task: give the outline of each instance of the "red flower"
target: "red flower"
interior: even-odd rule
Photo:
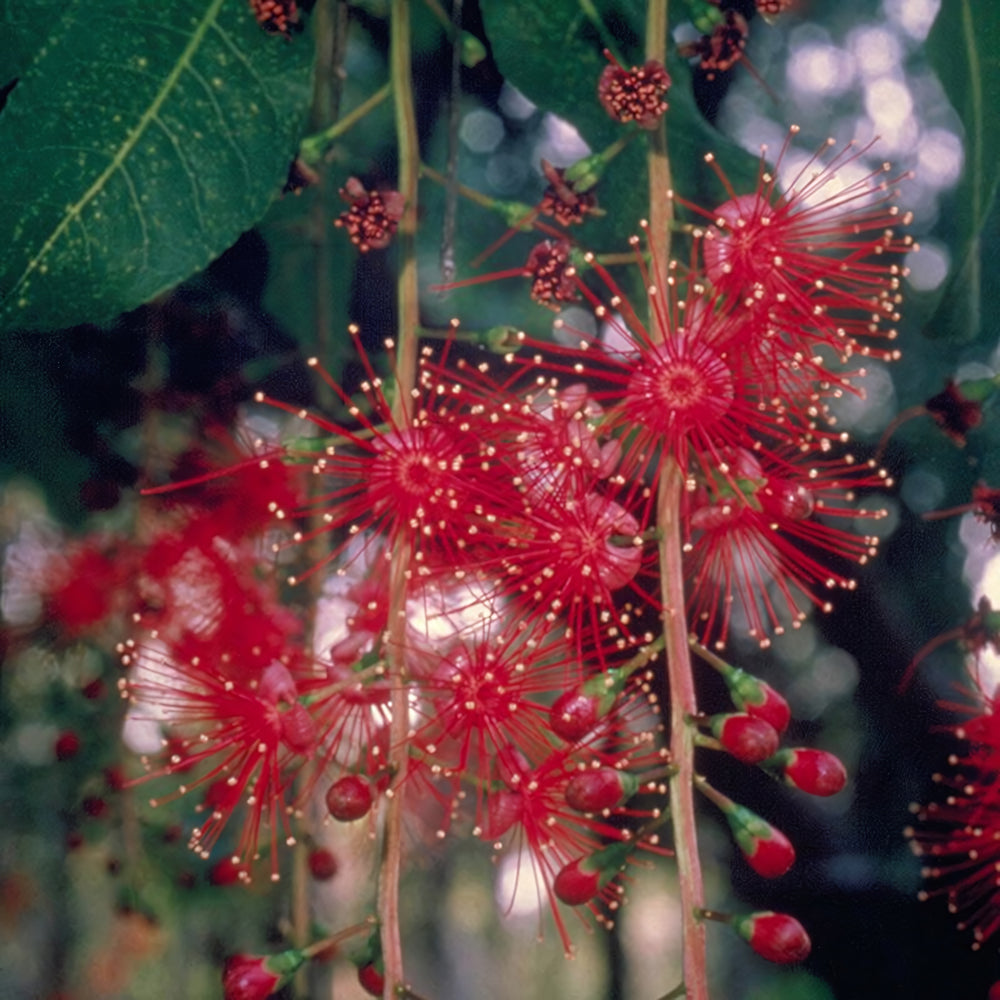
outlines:
[[[797,171],[782,194],[778,187],[791,139],[799,131],[794,126],[773,168],[761,163],[756,193],[737,195],[713,158],[708,158],[730,193],[730,199],[710,212],[694,208],[714,223],[705,233],[703,252],[707,277],[722,294],[751,299],[769,309],[779,335],[770,335],[768,349],[781,349],[788,364],[798,357],[811,358],[819,344],[825,344],[841,356],[872,351],[866,344],[872,337],[895,338],[895,330],[882,324],[895,322],[899,281],[904,269],[892,259],[911,250],[913,239],[896,235],[897,226],[909,220],[888,203],[894,194],[883,179],[889,165],[852,180],[849,174],[866,150],[850,144],[820,166],[825,146]],[[864,324],[850,328],[867,338],[863,345],[846,331],[840,318],[849,315],[864,317]],[[752,351],[764,348],[764,342],[747,344]]]
[[[309,361],[358,422],[349,427],[258,394],[258,400],[303,417],[330,436],[316,440],[316,451],[289,451],[290,457],[312,460],[312,472],[321,485],[314,496],[301,499],[296,508],[275,511],[280,519],[318,514],[324,527],[292,535],[296,545],[324,533],[341,532],[346,539],[308,573],[342,557],[352,540],[384,540],[388,552],[398,540],[410,541],[429,574],[436,568],[461,569],[469,560],[468,551],[503,543],[496,536],[498,520],[525,506],[516,486],[504,472],[505,454],[496,450],[497,432],[488,430],[496,421],[463,412],[462,383],[438,378],[430,364],[422,365],[413,418],[400,422],[394,418],[391,405],[382,392],[383,380],[375,375],[362,351],[369,378],[361,385],[369,403],[367,415],[320,366],[316,358]]]
[[[244,863],[256,857],[262,824],[269,830],[272,876],[276,876],[279,832],[288,833],[286,793],[290,783],[289,772],[301,767],[315,744],[315,728],[302,720],[297,683],[287,668],[277,660],[258,670],[244,662],[242,671],[234,674],[220,658],[188,661],[163,656],[157,649],[155,634],[148,645],[127,642],[122,662],[130,671],[120,682],[123,694],[134,702],[137,717],[162,720],[172,734],[165,761],[149,764],[148,778],[160,778],[179,773],[186,775],[175,796],[200,788],[208,790],[199,811],[208,811],[208,818],[192,832],[191,847],[206,858],[241,801],[246,801],[246,814],[236,853]]]
[[[975,950],[1000,930],[1000,891],[997,886],[997,872],[1000,867],[1000,786],[996,783],[1000,765],[1000,719],[997,696],[978,689],[968,692],[973,704],[946,706],[968,717],[953,728],[954,735],[965,744],[964,749],[950,758],[954,771],[948,776],[937,774],[933,778],[946,792],[940,801],[911,806],[916,822],[906,831],[915,854],[922,859],[922,874],[929,886],[918,894],[922,900],[944,895],[950,911],[958,917],[959,930],[972,930]]]

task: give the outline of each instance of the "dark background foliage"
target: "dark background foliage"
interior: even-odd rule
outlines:
[[[15,998],[104,996],[161,997],[182,981],[186,997],[216,997],[221,956],[277,942],[289,916],[289,898],[261,883],[249,891],[212,886],[207,865],[185,851],[184,811],[145,809],[142,791],[120,793],[106,773],[122,761],[114,656],[91,645],[67,647],[9,624],[19,589],[12,555],[31,523],[61,538],[96,530],[125,530],[135,516],[137,482],[164,469],[196,418],[228,424],[258,389],[300,405],[316,401],[302,358],[317,351],[350,385],[357,375],[341,332],[353,320],[373,351],[393,326],[393,251],[359,257],[329,222],[342,208],[335,191],[353,173],[371,187],[392,185],[396,163],[389,101],[330,146],[318,187],[274,201],[301,133],[357,106],[384,83],[387,38],[382,4],[319,4],[289,41],[260,32],[241,0],[160,4],[0,3],[0,234],[0,537],[6,544],[0,722],[0,993]],[[901,427],[881,457],[895,480],[880,556],[828,615],[764,653],[740,647],[741,661],[790,693],[798,740],[831,748],[851,765],[851,790],[831,806],[814,806],[748,771],[713,761],[713,780],[783,828],[800,850],[795,869],[774,884],[757,878],[710,832],[705,840],[711,891],[720,903],[794,911],[810,929],[815,949],[804,969],[778,973],[713,935],[719,995],[732,1000],[983,997],[999,973],[995,941],[975,953],[940,899],[918,905],[919,868],[903,837],[911,803],[937,794],[929,778],[956,748],[940,698],[955,698],[964,658],[954,646],[935,652],[903,695],[896,685],[921,645],[970,617],[973,606],[958,519],[925,521],[920,514],[966,502],[977,480],[1000,484],[1000,415],[988,399],[981,424],[961,449],[924,416]],[[900,412],[940,392],[947,377],[992,375],[996,362],[997,216],[1000,13],[987,0],[948,0],[926,39],[905,38],[897,4],[858,0],[830,5],[814,1],[772,27],[753,20],[749,55],[764,84],[743,66],[711,83],[679,57],[672,62],[670,135],[676,188],[703,205],[721,198],[701,155],[713,149],[734,182],[752,183],[757,162],[737,145],[748,107],[785,126],[799,115],[811,142],[863,133],[863,65],[855,88],[795,89],[788,67],[812,44],[846,51],[855,28],[883,26],[905,49],[891,73],[910,85],[918,131],[946,123],[965,153],[961,177],[928,193],[910,149],[891,154],[919,173],[915,233],[949,260],[948,278],[927,291],[907,288],[900,361],[879,385]],[[619,935],[587,937],[575,969],[516,922],[491,915],[490,869],[474,846],[436,855],[410,877],[413,979],[433,997],[658,996],[670,988],[657,952],[672,953],[668,865],[639,875]],[[458,177],[469,185],[493,193],[532,205],[544,184],[531,161],[552,112],[572,123],[593,150],[613,143],[617,128],[591,98],[606,42],[575,1],[465,0],[465,24],[485,46],[486,57],[462,69],[461,112],[489,111],[502,136],[488,153],[463,145]],[[415,2],[417,99],[424,161],[441,168],[447,156],[451,48],[428,6]],[[547,335],[553,316],[501,282],[424,298],[424,323],[442,326],[453,314],[482,326],[504,323]],[[633,143],[614,162],[599,196],[605,209],[581,237],[601,251],[619,250],[646,209],[642,143]],[[349,24],[342,82],[307,123],[314,36],[321,16]],[[459,273],[504,230],[500,215],[463,202],[454,247]],[[623,59],[642,60],[642,4],[596,2]],[[424,182],[420,253],[424,286],[436,282],[444,194]],[[132,127],[155,136],[110,169],[99,153]],[[486,268],[519,267],[531,237],[518,237],[496,253]],[[82,753],[60,762],[51,748],[65,730],[87,734]],[[539,108],[517,117],[500,95],[505,77]],[[859,454],[874,454],[882,427],[859,421]],[[939,80],[940,108],[926,97],[928,80]],[[236,174],[246,197],[228,197]],[[317,327],[336,335],[317,343]]]

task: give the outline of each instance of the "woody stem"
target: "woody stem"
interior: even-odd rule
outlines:
[[[661,470],[657,502],[661,591],[670,705],[670,749],[674,772],[670,782],[670,806],[681,896],[684,982],[688,1000],[708,1000],[706,933],[700,914],[704,906],[704,892],[697,837],[694,796],[695,731],[687,720],[697,716],[698,709],[692,674],[687,624],[680,515],[684,473],[675,463],[665,459]],[[652,260],[668,265],[673,221],[672,182],[665,117],[651,134],[648,158],[649,190],[649,241]],[[668,0],[649,0],[646,22],[646,59],[665,64],[669,23]]]
[[[384,967],[384,999],[393,1000],[405,986],[399,915],[399,885],[402,863],[402,786],[408,766],[407,748],[408,706],[405,665],[406,593],[412,550],[410,539],[401,534],[392,545],[389,584],[386,654],[391,695],[390,748],[389,762],[392,776],[385,809],[378,900],[378,911]],[[398,329],[397,344],[397,390],[393,406],[393,419],[398,427],[408,423],[412,414],[411,390],[415,384],[419,320],[416,239],[419,158],[410,51],[410,0],[392,0],[390,15],[390,72],[394,99],[399,161],[398,187],[406,206],[398,228],[399,276],[397,286]]]

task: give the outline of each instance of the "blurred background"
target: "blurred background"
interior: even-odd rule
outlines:
[[[968,503],[975,482],[1000,486],[1000,415],[986,398],[982,420],[960,445],[921,407],[953,381],[991,378],[998,368],[995,313],[999,235],[991,200],[998,171],[990,138],[1000,80],[1000,18],[989,0],[944,0],[953,21],[936,25],[942,0],[805,0],[770,24],[735,2],[750,24],[745,58],[711,80],[678,57],[670,100],[702,148],[716,141],[740,175],[753,177],[761,146],[780,150],[792,122],[802,127],[783,165],[793,171],[827,138],[868,146],[858,168],[891,160],[900,195],[921,250],[909,256],[898,363],[869,362],[865,399],[844,399],[837,415],[863,457],[878,454],[895,482],[887,496],[863,500],[890,511],[876,526],[882,551],[835,608],[761,650],[735,638],[730,657],[786,693],[795,719],[789,741],[830,749],[848,765],[850,786],[831,800],[806,799],[745,768],[712,761],[712,778],[788,833],[800,858],[788,875],[769,883],[751,872],[707,808],[701,841],[710,901],[717,910],[774,909],[792,912],[808,927],[814,946],[809,962],[793,970],[771,968],[719,927],[708,928],[715,996],[722,1000],[982,999],[1000,974],[995,940],[975,952],[940,898],[919,903],[920,867],[903,836],[912,805],[939,795],[931,778],[957,749],[946,701],[962,700],[965,652],[954,642],[929,654],[904,694],[896,690],[909,662],[927,642],[968,620],[983,593],[1000,606],[1000,567],[990,530],[969,515],[927,520],[922,515]],[[346,337],[316,335],[356,322],[374,355],[393,324],[393,251],[359,254],[329,222],[344,208],[336,192],[352,174],[371,188],[392,186],[396,163],[391,101],[384,101],[327,148],[316,185],[283,197],[219,259],[175,290],[107,325],[10,334],[0,341],[0,614],[0,994],[13,1000],[219,998],[221,960],[230,953],[279,950],[302,904],[319,930],[360,919],[369,888],[372,845],[367,826],[313,823],[301,847],[286,857],[282,883],[235,884],[215,857],[204,861],[185,848],[194,817],[184,799],[149,809],[147,786],[129,786],[135,755],[123,744],[116,650],[127,622],[69,639],[44,618],[45,568],[76,538],[136,532],[139,483],[167,469],[206,423],[280,422],[251,406],[256,390],[297,405],[323,404],[302,359],[315,353],[351,387],[359,372]],[[574,926],[578,955],[567,962],[549,916],[516,878],[517,858],[492,858],[486,844],[458,839],[414,848],[404,888],[408,972],[417,992],[431,1000],[656,1000],[680,980],[677,905],[670,861],[637,868],[613,932]],[[454,120],[460,183],[491,198],[535,204],[545,186],[540,159],[565,167],[606,142],[612,124],[582,110],[574,50],[559,30],[589,5],[550,0],[552,33],[524,50],[530,5],[464,1],[462,18],[472,37],[453,101],[453,52],[430,4],[414,3],[416,94],[424,161],[443,171]],[[320,46],[322,68],[308,132],[357,107],[386,83],[387,36],[384,4],[330,2],[302,11],[307,29],[288,44]],[[423,324],[442,328],[453,315],[480,328],[504,324],[548,337],[556,315],[532,302],[522,286],[499,280],[442,294],[441,229],[447,202],[443,186],[423,181],[420,256]],[[453,247],[457,278],[522,266],[532,236],[511,238],[475,273],[469,263],[505,231],[499,213],[460,198]],[[642,210],[646,177],[628,174],[630,147],[598,192],[607,213],[580,237],[605,252],[623,250]],[[280,996],[362,997],[351,963],[333,958]],[[635,4],[598,4],[623,52],[641,61]],[[697,39],[696,10],[677,1],[670,20],[676,41]],[[338,862],[332,878],[315,879],[307,859],[320,846]],[[880,446],[887,425],[910,408],[919,409]],[[565,322],[584,329],[593,319],[571,306]],[[710,175],[693,201],[720,196]]]

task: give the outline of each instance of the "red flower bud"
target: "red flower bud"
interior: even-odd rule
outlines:
[[[357,775],[346,775],[331,785],[326,794],[325,799],[328,810],[335,819],[346,822],[358,819],[366,815],[371,808],[373,801],[372,789],[369,782]]]
[[[504,835],[522,817],[524,805],[523,796],[518,792],[510,791],[506,789],[500,789],[491,793],[487,802],[487,811],[485,825],[476,834],[486,841],[493,841]]]
[[[557,874],[553,883],[553,890],[557,898],[568,905],[573,906],[584,904],[595,897],[599,893],[601,886],[601,876],[599,871],[586,870],[581,866],[589,860],[587,857],[577,859],[564,866]]]
[[[578,858],[566,864],[557,874],[553,882],[553,890],[557,898],[568,905],[574,906],[586,903],[599,894],[603,888],[611,882],[624,865],[632,844],[622,842],[612,844],[590,855]]]
[[[599,708],[599,698],[588,695],[579,690],[563,693],[550,708],[550,727],[554,734],[567,742],[573,743],[582,738],[593,729],[600,717]]]
[[[775,878],[784,875],[795,862],[795,849],[782,832],[750,810],[736,803],[701,779],[697,785],[722,811],[725,816],[736,841],[751,867],[764,878]]]
[[[82,745],[80,737],[74,731],[65,731],[58,736],[54,746],[56,757],[59,761],[65,761],[75,756],[79,751]]]
[[[987,995],[987,1000],[1000,1000],[1000,980],[991,986]]]
[[[374,963],[371,962],[359,967],[357,975],[359,983],[366,992],[373,996],[382,998],[384,990],[384,976]]]
[[[248,867],[232,857],[224,857],[214,864],[209,873],[209,881],[216,886],[224,886],[231,885],[246,878],[248,874]]]
[[[786,700],[768,684],[755,678],[759,696],[759,700],[746,699],[741,707],[747,714],[766,721],[780,734],[786,730],[790,721],[791,715],[790,709]]]
[[[807,793],[818,796],[830,796],[839,792],[845,787],[847,779],[846,769],[837,757],[825,751],[809,748],[784,749],[766,763],[782,768],[784,779],[786,783]]]
[[[759,763],[771,757],[777,752],[780,739],[778,732],[770,722],[746,713],[713,716],[710,720],[711,731],[727,750],[737,759],[744,763],[751,764]]]
[[[549,719],[552,732],[567,742],[573,743],[585,737],[611,709],[628,680],[629,674],[617,668],[612,668],[589,679],[578,687],[561,695],[551,707]]]
[[[572,809],[582,813],[593,813],[614,808],[629,799],[637,790],[639,781],[634,775],[610,766],[603,766],[575,774],[566,785],[565,796],[567,803]]]
[[[316,848],[309,853],[308,860],[308,866],[312,877],[318,881],[324,881],[334,878],[339,868],[339,864],[335,855],[329,850],[322,848]]]
[[[762,911],[734,919],[733,924],[740,935],[747,941],[756,953],[769,961],[781,964],[789,964],[804,961],[811,951],[811,941],[804,927],[792,916],[771,911]]]
[[[265,1000],[288,982],[305,961],[305,957],[300,950],[291,950],[270,956],[235,955],[226,960],[223,972],[224,1000]]]

